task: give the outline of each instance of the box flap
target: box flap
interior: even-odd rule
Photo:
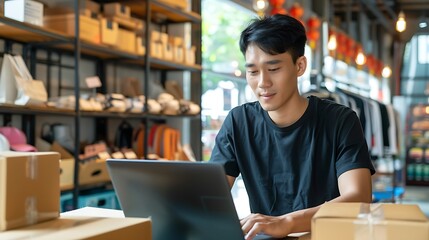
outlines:
[[[321,207],[314,216],[313,218],[315,219],[320,218],[334,218],[338,217],[345,218],[356,218],[360,211],[361,205],[363,203],[325,203],[325,204],[321,206]]]
[[[57,142],[54,141],[52,145],[51,146],[50,150],[59,153],[61,157],[61,159],[67,159],[74,158],[73,155],[72,155],[64,148]]]
[[[423,222],[428,221],[427,217],[422,212],[418,205],[402,204],[393,204],[385,203],[380,205],[383,210],[384,219],[387,220],[415,221],[419,221]],[[359,214],[364,210],[367,204],[363,203],[327,203],[322,206],[314,216],[313,219],[324,218],[357,218]],[[375,206],[377,204],[371,204],[371,208]]]
[[[384,215],[385,219],[392,220],[396,220],[417,221],[421,221],[423,222],[428,221],[427,217],[425,216],[418,205],[406,204],[383,204]]]

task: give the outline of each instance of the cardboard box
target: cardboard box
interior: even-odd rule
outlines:
[[[185,49],[185,63],[189,65],[195,65],[196,61],[196,48],[197,47],[193,46],[187,49]]]
[[[136,36],[134,32],[127,30],[119,28],[118,31],[118,36],[117,47],[121,50],[132,53],[135,53],[136,41]]]
[[[6,230],[34,224],[40,222],[53,219],[59,216],[60,191],[59,176],[59,154],[54,152],[36,152],[32,153],[14,152],[0,152],[0,230]]]
[[[163,58],[163,45],[161,39],[161,32],[153,30],[152,32],[151,30],[151,35],[150,40],[151,38],[150,52],[150,56],[153,57],[161,59]]]
[[[43,26],[43,4],[39,2],[30,0],[11,0],[4,2],[4,13],[5,17],[11,18],[21,22],[25,22],[36,25]]]
[[[67,13],[73,13],[74,11],[74,4],[73,6],[74,1],[66,0],[42,0],[49,6],[45,9],[51,14],[47,14],[49,15],[52,14],[51,10],[58,9],[63,9],[67,11],[69,12]],[[94,13],[100,13],[100,4],[94,1],[88,0],[79,0],[79,6],[80,10],[88,10]]]
[[[73,188],[74,186],[74,159],[73,155],[72,155],[59,144],[55,141],[50,147],[50,151],[57,152],[60,154],[60,189],[63,190],[68,190]]]
[[[107,167],[105,160],[98,159],[94,159],[94,160],[85,161],[81,161],[79,164],[79,184],[83,185],[90,184],[98,183],[102,183],[110,181],[110,176],[108,172]]]
[[[142,56],[146,54],[146,47],[144,41],[142,37],[137,36],[136,39],[136,50],[137,54]]]
[[[353,203],[327,203],[322,206],[314,216],[312,220],[311,234],[313,240],[326,240],[365,239],[398,240],[408,239],[419,240],[425,240],[429,239],[429,221],[417,205],[393,204],[375,204]]]
[[[0,233],[0,239],[4,240],[17,239],[47,240],[70,239],[105,240],[124,239],[128,239],[132,240],[136,239],[145,240],[152,240],[151,222],[150,219],[144,218],[129,218],[90,216],[94,214],[87,214],[89,208],[84,208],[82,209],[74,210],[72,214],[63,213],[58,219],[46,222],[23,228],[8,231]],[[109,215],[108,214],[101,214],[96,215]]]
[[[121,18],[130,18],[131,14],[130,13],[130,7],[127,6],[119,3],[107,3],[103,5],[104,9],[104,13],[106,17],[110,17],[117,16]]]
[[[45,27],[67,34],[71,36],[75,36],[75,24],[74,20],[76,15],[73,12],[72,14],[58,15],[46,16],[44,19],[44,23]],[[89,42],[96,43],[100,43],[100,34],[101,36],[100,27],[100,21],[84,15],[80,15],[79,24],[80,24],[79,28],[80,32],[80,39],[85,40]]]
[[[119,32],[118,25],[118,23],[114,21],[105,18],[101,18],[100,22],[101,34],[101,43],[111,45],[117,45]]]

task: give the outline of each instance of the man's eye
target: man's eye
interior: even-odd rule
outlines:
[[[271,71],[269,72],[274,71],[276,71],[281,68],[274,68],[272,69],[268,69],[268,71]]]
[[[254,75],[258,73],[258,71],[254,70],[256,71],[249,70],[248,73],[252,75]]]

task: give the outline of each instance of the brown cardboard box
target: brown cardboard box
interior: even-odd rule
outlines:
[[[10,152],[0,152],[0,231],[29,225],[59,217],[60,190],[59,177],[59,154],[54,152],[38,152],[32,153]]]
[[[106,240],[127,239],[132,240],[136,239],[143,240],[152,240],[151,223],[150,219],[142,218],[123,218],[104,216],[93,216],[93,214],[87,214],[88,207],[76,210],[70,212],[76,212],[70,215],[62,214],[60,218],[46,222],[23,228],[7,231],[0,233],[0,239],[5,240],[16,239],[51,240],[79,239],[102,240]],[[104,209],[107,211],[110,209]]]
[[[142,56],[146,54],[146,49],[145,44],[142,37],[138,36],[136,38],[136,50],[137,54]]]
[[[153,30],[152,32],[151,30],[151,37],[150,56],[153,57],[161,59],[163,58],[163,45],[161,39],[161,32]]]
[[[106,17],[119,16],[117,17],[126,18],[130,18],[131,14],[130,13],[130,7],[119,3],[107,3],[103,5],[104,9],[104,13]]]
[[[114,21],[105,18],[101,18],[100,22],[101,34],[101,43],[111,45],[117,45],[118,39],[118,23]]]
[[[75,24],[74,20],[76,15],[73,12],[72,14],[58,15],[44,16],[44,27],[52,29],[61,32],[63,32],[71,36],[75,36]],[[80,23],[79,30],[80,28],[80,38],[89,42],[96,43],[100,43],[100,21],[84,15],[80,15],[79,23]]]
[[[429,221],[417,205],[393,204],[377,204],[349,203],[327,203],[322,206],[312,219],[312,231],[311,235],[313,240],[333,240],[356,239],[405,240],[406,239],[421,240],[429,240]],[[372,213],[369,215],[364,213]]]
[[[81,161],[79,164],[79,184],[83,185],[88,184],[101,183],[110,181],[110,176],[107,169],[106,161],[103,159],[95,159],[93,160],[85,161]]]
[[[136,36],[134,32],[124,29],[119,28],[118,31],[118,36],[117,47],[121,50],[131,53],[135,53],[136,41]]]
[[[60,189],[63,190],[68,190],[73,188],[74,186],[74,159],[73,155],[72,155],[59,144],[57,142],[53,142],[53,143],[50,147],[50,151],[57,152],[60,154]]]

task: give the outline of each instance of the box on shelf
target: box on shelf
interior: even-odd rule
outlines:
[[[59,144],[57,142],[53,142],[53,143],[50,148],[50,151],[58,152],[60,155],[60,188],[61,190],[65,190],[72,189],[74,186],[74,157],[65,149]]]
[[[139,36],[137,36],[136,39],[136,51],[138,55],[145,55],[146,53],[146,49],[143,38]]]
[[[8,1],[4,1],[4,13],[5,17],[11,18],[21,22],[25,22],[36,25],[43,26],[43,4],[39,2],[30,0],[12,0]]]
[[[35,152],[31,153],[15,152],[0,152],[0,231],[26,226],[53,219],[59,217],[60,190],[59,177],[59,154],[54,152]]]
[[[117,48],[119,48],[121,50],[132,53],[135,53],[136,49],[135,50],[136,44],[136,36],[134,32],[127,30],[119,28],[118,31],[118,35]]]
[[[96,240],[131,239],[152,240],[152,228],[150,219],[144,218],[123,218],[102,213],[94,216],[96,214],[87,213],[89,208],[82,208],[70,212],[71,214],[67,215],[68,212],[62,213],[58,219],[53,220],[26,227],[3,232],[0,233],[0,239],[4,240],[21,239],[43,240],[50,239],[77,239]],[[117,211],[119,210],[102,209],[108,211]]]
[[[93,159],[95,160],[81,161],[79,164],[79,184],[84,185],[97,183],[101,183],[110,181],[110,176],[108,172],[105,160],[97,159]]]
[[[323,205],[313,217],[311,229],[312,240],[332,240],[355,239],[361,239],[400,240],[404,239],[423,240],[429,239],[429,221],[417,205],[395,204],[375,204],[353,203],[328,203]]]
[[[174,7],[180,8],[180,9],[184,10],[188,10],[188,4],[187,0],[158,0],[161,2],[165,3]]]
[[[150,40],[151,38],[150,52],[150,56],[153,57],[161,59],[163,58],[163,47],[161,39],[161,32],[153,30],[152,32],[151,30],[151,35]]]
[[[55,15],[45,16],[44,21],[44,26],[51,29],[61,32],[65,33],[71,36],[75,36],[75,13],[60,15]],[[79,31],[80,29],[79,35],[81,39],[89,42],[96,43],[100,43],[100,34],[101,36],[100,27],[100,21],[84,15],[80,15],[79,24],[80,22]]]
[[[196,55],[196,48],[197,47],[193,46],[187,49],[185,49],[185,63],[189,65],[194,65],[196,62],[195,53]]]
[[[114,21],[105,18],[101,18],[100,22],[101,34],[101,43],[111,45],[117,45],[119,32],[118,25],[118,23]]]
[[[106,17],[110,17],[115,16],[122,18],[130,18],[131,16],[130,11],[130,7],[127,6],[119,3],[108,3],[103,5],[104,9],[104,13]]]
[[[173,59],[173,45],[171,40],[170,42],[170,38],[168,34],[166,33],[161,33],[160,38],[161,38],[162,48],[162,59],[170,61],[174,60]]]
[[[184,45],[183,43],[184,41],[182,37],[172,37],[173,51],[173,61],[181,63],[183,63],[185,59],[184,49]]]

